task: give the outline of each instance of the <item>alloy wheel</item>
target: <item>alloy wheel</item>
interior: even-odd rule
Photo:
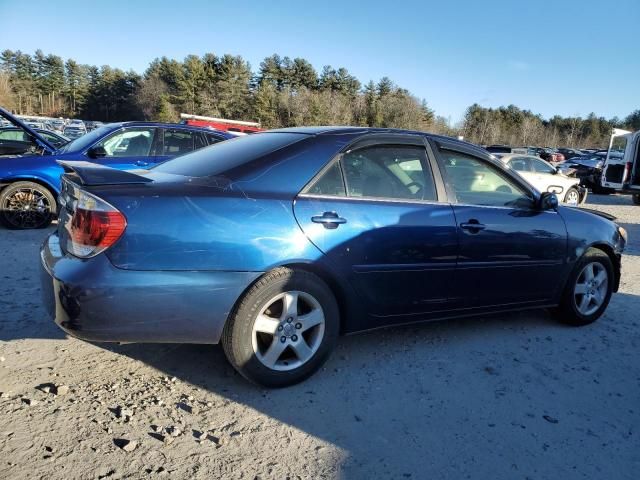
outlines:
[[[50,221],[52,210],[52,206],[44,193],[38,189],[32,188],[20,188],[15,191],[5,198],[1,207],[3,217],[8,223],[14,227],[23,228],[37,228]]]
[[[301,366],[311,359],[318,350],[322,342],[325,329],[325,316],[321,305],[312,295],[301,291],[287,291],[276,296],[269,300],[256,317],[252,329],[252,342],[254,353],[261,363],[270,369],[278,371],[292,370]]]
[[[608,290],[608,273],[604,266],[598,262],[590,262],[581,271],[577,278],[574,290],[574,302],[579,313],[585,316],[595,313],[603,304],[607,296]]]
[[[570,205],[578,205],[579,203],[579,195],[577,191],[572,190],[568,192],[566,197],[565,202],[566,203]]]

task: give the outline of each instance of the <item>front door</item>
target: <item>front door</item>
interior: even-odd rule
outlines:
[[[158,129],[154,127],[126,127],[110,135],[96,143],[93,147],[102,147],[107,155],[94,159],[89,159],[89,161],[121,170],[147,168],[154,165],[157,161],[155,153]]]
[[[392,316],[434,311],[446,308],[452,284],[457,252],[456,226],[451,205],[438,202],[434,180],[422,137],[417,137],[414,145],[382,144],[351,150],[331,163],[321,174],[295,201],[295,215],[305,234],[325,255],[323,261],[354,286],[369,313],[378,316]]]
[[[484,159],[453,150],[439,149],[439,155],[448,191],[452,201],[458,229],[459,249],[458,264],[455,276],[455,291],[458,305],[463,308],[488,307],[502,305],[548,302],[553,298],[563,277],[567,247],[567,235],[564,221],[556,211],[542,211],[535,208],[533,196],[526,186],[499,167]]]

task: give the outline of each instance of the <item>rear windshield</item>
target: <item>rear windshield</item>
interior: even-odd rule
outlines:
[[[153,168],[154,171],[193,177],[200,177],[222,175],[224,172],[259,158],[267,154],[303,139],[308,136],[297,133],[272,132],[256,134],[257,135],[246,136],[224,141],[165,162]]]

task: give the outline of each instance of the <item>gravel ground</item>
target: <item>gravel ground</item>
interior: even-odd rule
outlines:
[[[41,306],[38,282],[38,248],[48,231],[0,232],[0,382],[0,478],[237,478],[325,478],[636,479],[640,478],[640,236],[640,210],[627,196],[591,196],[590,206],[615,214],[629,232],[631,242],[624,260],[622,285],[603,318],[589,327],[571,328],[555,324],[545,312],[511,314],[384,330],[341,339],[337,351],[321,371],[300,386],[267,392],[248,384],[228,366],[219,346],[165,345],[99,345],[68,338],[48,319]]]

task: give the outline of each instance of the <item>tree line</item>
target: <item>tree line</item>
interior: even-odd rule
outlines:
[[[416,129],[451,135],[461,135],[470,141],[481,144],[504,143],[515,145],[586,146],[605,146],[612,127],[640,129],[640,109],[623,119],[607,119],[591,114],[586,118],[555,116],[548,120],[512,105],[495,109],[473,105],[468,108],[462,121],[454,125],[435,113],[427,104],[386,77],[363,84],[345,68],[326,66],[318,73],[306,59],[283,57],[275,54],[264,59],[255,73],[241,56],[206,54],[201,57],[190,55],[181,61],[164,57],[153,60],[143,74],[111,67],[87,65],[38,50],[32,55],[20,51],[4,50],[0,55],[0,104],[20,114],[70,117],[106,121],[140,120],[178,121],[180,112],[242,120],[259,121],[265,129],[303,125],[351,125]]]

